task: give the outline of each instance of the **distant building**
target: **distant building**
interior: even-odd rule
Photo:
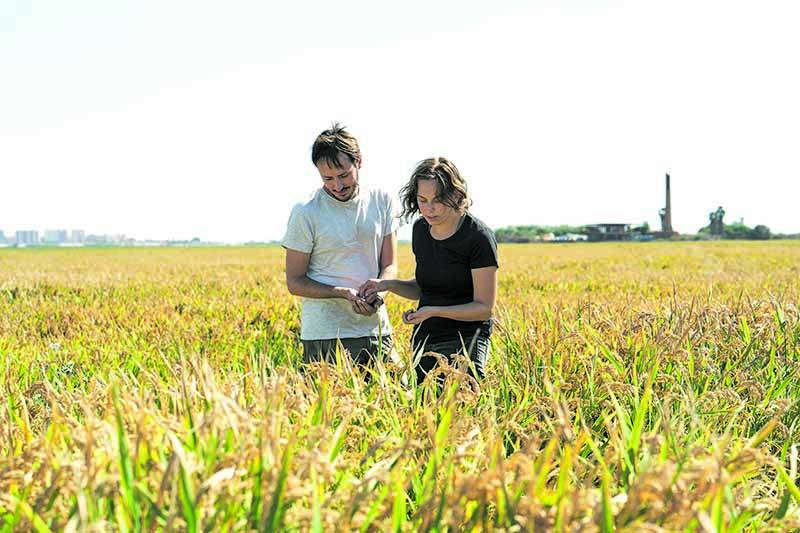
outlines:
[[[0,232],[0,244],[6,244],[7,242],[6,238],[3,231],[1,229]]]
[[[555,237],[555,242],[572,242],[587,241],[589,236],[583,234],[567,233]]]
[[[21,230],[15,232],[16,238],[16,242],[17,246],[24,246],[39,245],[39,232],[35,230]]]
[[[91,234],[86,237],[84,243],[92,245],[104,245],[111,244],[107,235],[97,235]]]
[[[72,230],[70,237],[70,242],[74,244],[83,244],[86,239],[85,232],[84,230]]]
[[[44,242],[47,244],[60,244],[68,242],[68,234],[66,230],[46,230],[44,234]]]
[[[623,223],[602,223],[584,226],[589,241],[622,241],[631,239],[631,225]]]

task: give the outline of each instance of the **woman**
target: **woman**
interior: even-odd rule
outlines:
[[[425,160],[418,164],[409,181],[402,189],[403,216],[408,218],[418,213],[422,216],[413,224],[412,247],[416,262],[415,278],[408,280],[367,280],[359,290],[368,302],[383,292],[388,291],[419,302],[418,309],[405,311],[403,321],[414,325],[412,347],[415,353],[435,352],[447,356],[452,362],[452,354],[464,354],[466,350],[472,363],[470,371],[477,379],[484,376],[492,327],[491,318],[496,296],[496,280],[498,265],[496,240],[493,231],[467,211],[471,203],[466,183],[453,163],[442,157]],[[423,356],[416,368],[418,383],[435,367],[437,360],[434,356]]]

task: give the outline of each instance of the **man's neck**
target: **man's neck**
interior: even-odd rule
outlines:
[[[352,194],[345,200],[340,199],[333,194],[326,188],[322,187],[323,192],[336,201],[341,203],[345,203],[350,201],[357,197],[360,191],[360,186],[356,185]]]

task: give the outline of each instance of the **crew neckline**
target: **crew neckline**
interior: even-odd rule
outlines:
[[[322,186],[319,190],[319,194],[323,196],[327,200],[336,205],[347,207],[350,206],[355,206],[357,202],[362,196],[364,193],[363,189],[360,185],[357,190],[355,195],[350,198],[346,201],[341,201],[337,199],[331,195]]]
[[[425,223],[428,228],[428,234],[431,238],[433,240],[437,242],[446,242],[462,232],[466,226],[467,222],[467,218],[470,216],[469,212],[465,212],[461,220],[460,225],[453,234],[443,239],[438,239],[433,236],[430,230],[431,226],[424,218],[422,219]]]

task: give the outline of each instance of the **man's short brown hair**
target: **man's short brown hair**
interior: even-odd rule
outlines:
[[[312,147],[312,163],[316,166],[320,161],[324,161],[330,166],[337,168],[342,168],[342,164],[339,160],[339,154],[343,154],[347,156],[354,165],[361,160],[361,152],[356,138],[349,133],[344,126],[337,122],[328,129],[319,134]]]

